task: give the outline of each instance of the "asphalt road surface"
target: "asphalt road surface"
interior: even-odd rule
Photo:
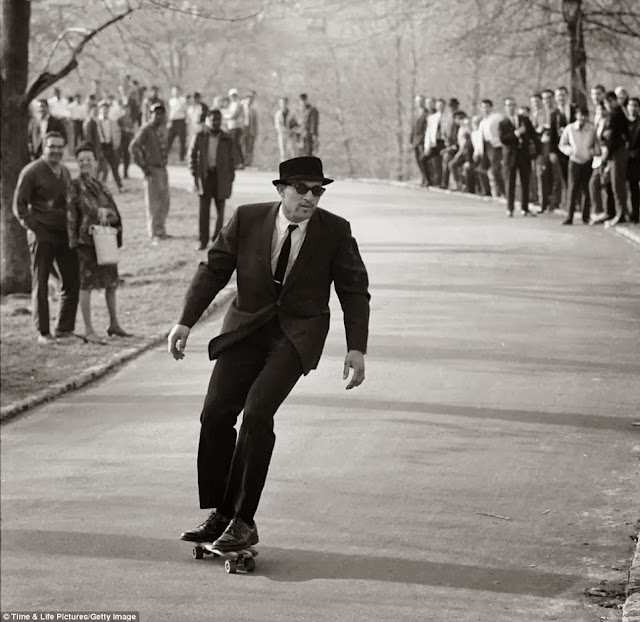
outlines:
[[[201,406],[211,368],[205,345],[220,327],[217,317],[192,332],[184,362],[174,362],[162,347],[148,353],[98,383],[38,409],[2,426],[2,610],[139,611],[143,621],[438,621],[525,622],[615,619],[615,611],[596,607],[582,592],[604,581],[623,581],[640,500],[638,469],[640,382],[640,248],[610,232],[581,226],[561,227],[559,217],[505,219],[503,206],[453,195],[375,184],[339,182],[330,187],[320,205],[349,219],[370,273],[372,300],[371,333],[365,384],[346,393],[342,373],[345,342],[339,305],[334,301],[331,331],[320,368],[302,380],[276,416],[276,449],[257,518],[261,541],[254,575],[226,575],[219,560],[196,561],[178,534],[202,521],[205,513],[197,508],[195,459]],[[277,198],[266,174],[240,172],[233,203]],[[184,185],[187,176],[173,169],[173,181]]]

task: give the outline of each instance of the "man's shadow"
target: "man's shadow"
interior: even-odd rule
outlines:
[[[579,576],[542,571],[531,568],[495,568],[461,563],[443,562],[404,558],[387,554],[375,555],[260,546],[255,576],[281,582],[301,582],[323,579],[382,581],[396,583],[536,596],[548,598],[559,597],[568,590],[587,579]],[[44,555],[143,561],[148,560],[173,564],[217,563],[211,556],[197,562],[191,558],[190,543],[138,536],[35,530],[5,529],[2,533],[2,547],[4,557],[11,552]],[[424,553],[416,546],[415,557]]]

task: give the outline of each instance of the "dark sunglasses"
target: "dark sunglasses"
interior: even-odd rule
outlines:
[[[312,192],[313,196],[318,197],[322,196],[327,188],[320,186],[315,186],[311,187],[301,182],[293,184],[286,184],[294,187],[297,193],[301,195],[306,195],[310,191]]]

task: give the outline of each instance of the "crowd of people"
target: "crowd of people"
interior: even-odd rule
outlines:
[[[630,97],[623,86],[609,92],[600,84],[590,90],[594,113],[592,119],[588,109],[571,104],[566,87],[544,90],[531,96],[528,105],[518,107],[515,98],[506,97],[502,111],[496,110],[491,99],[482,99],[477,112],[471,115],[461,110],[457,99],[444,100],[417,96],[415,102],[416,112],[410,139],[422,177],[422,185],[495,197],[506,196],[508,218],[514,215],[517,177],[520,183],[521,215],[534,215],[530,203],[538,206],[538,214],[565,208],[567,213],[563,225],[571,225],[577,208],[585,224],[604,224],[607,228],[624,222],[638,224],[640,213],[640,101],[638,97]]]

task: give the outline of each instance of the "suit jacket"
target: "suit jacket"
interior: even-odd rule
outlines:
[[[618,106],[606,117],[602,134],[602,140],[608,149],[608,159],[620,148],[624,148],[629,138],[629,124],[628,119],[624,113],[622,107]]]
[[[316,107],[309,105],[311,106],[303,106],[300,115],[300,132],[302,137],[318,137],[319,113]]]
[[[508,117],[505,116],[499,123],[499,129],[500,139],[503,145],[503,161],[505,166],[510,168],[515,165],[519,157],[531,158],[533,148],[537,154],[541,154],[541,147],[539,138],[529,119],[521,115],[517,115],[518,127],[526,127],[526,132],[521,136],[517,136],[515,133],[516,128]]]
[[[416,117],[412,126],[410,141],[414,149],[421,147],[424,147],[428,116],[426,110],[423,110],[421,114]]]
[[[228,134],[221,131],[219,135],[216,156],[217,194],[216,199],[227,199],[231,196],[233,183],[235,178],[235,166],[233,152],[233,142]],[[189,168],[199,190],[199,194],[203,194],[204,183],[208,175],[208,163],[207,159],[209,139],[211,132],[206,128],[197,132],[192,141],[188,156]]]
[[[41,133],[39,120],[33,117],[29,119],[28,138],[28,149],[31,160],[39,158],[42,154],[44,137]],[[59,132],[63,136],[66,144],[67,138],[67,134],[64,122],[60,119],[50,115],[47,124],[46,133],[54,131]]]
[[[366,352],[368,335],[369,309],[368,277],[348,221],[318,207],[309,221],[305,238],[295,263],[279,296],[274,285],[271,264],[272,240],[279,203],[261,203],[239,206],[230,222],[222,229],[209,251],[207,261],[200,264],[186,294],[182,314],[178,323],[192,327],[217,294],[227,283],[235,269],[237,277],[237,294],[226,315],[220,335],[209,342],[209,356],[212,361],[222,352],[277,316],[281,329],[294,345],[300,357],[304,374],[317,367],[329,328],[330,319],[329,300],[332,281],[342,307],[348,349]]]
[[[100,158],[102,154],[102,150],[96,121],[93,117],[88,117],[83,124],[83,133],[86,141],[90,142],[93,146],[96,152],[96,158]]]

